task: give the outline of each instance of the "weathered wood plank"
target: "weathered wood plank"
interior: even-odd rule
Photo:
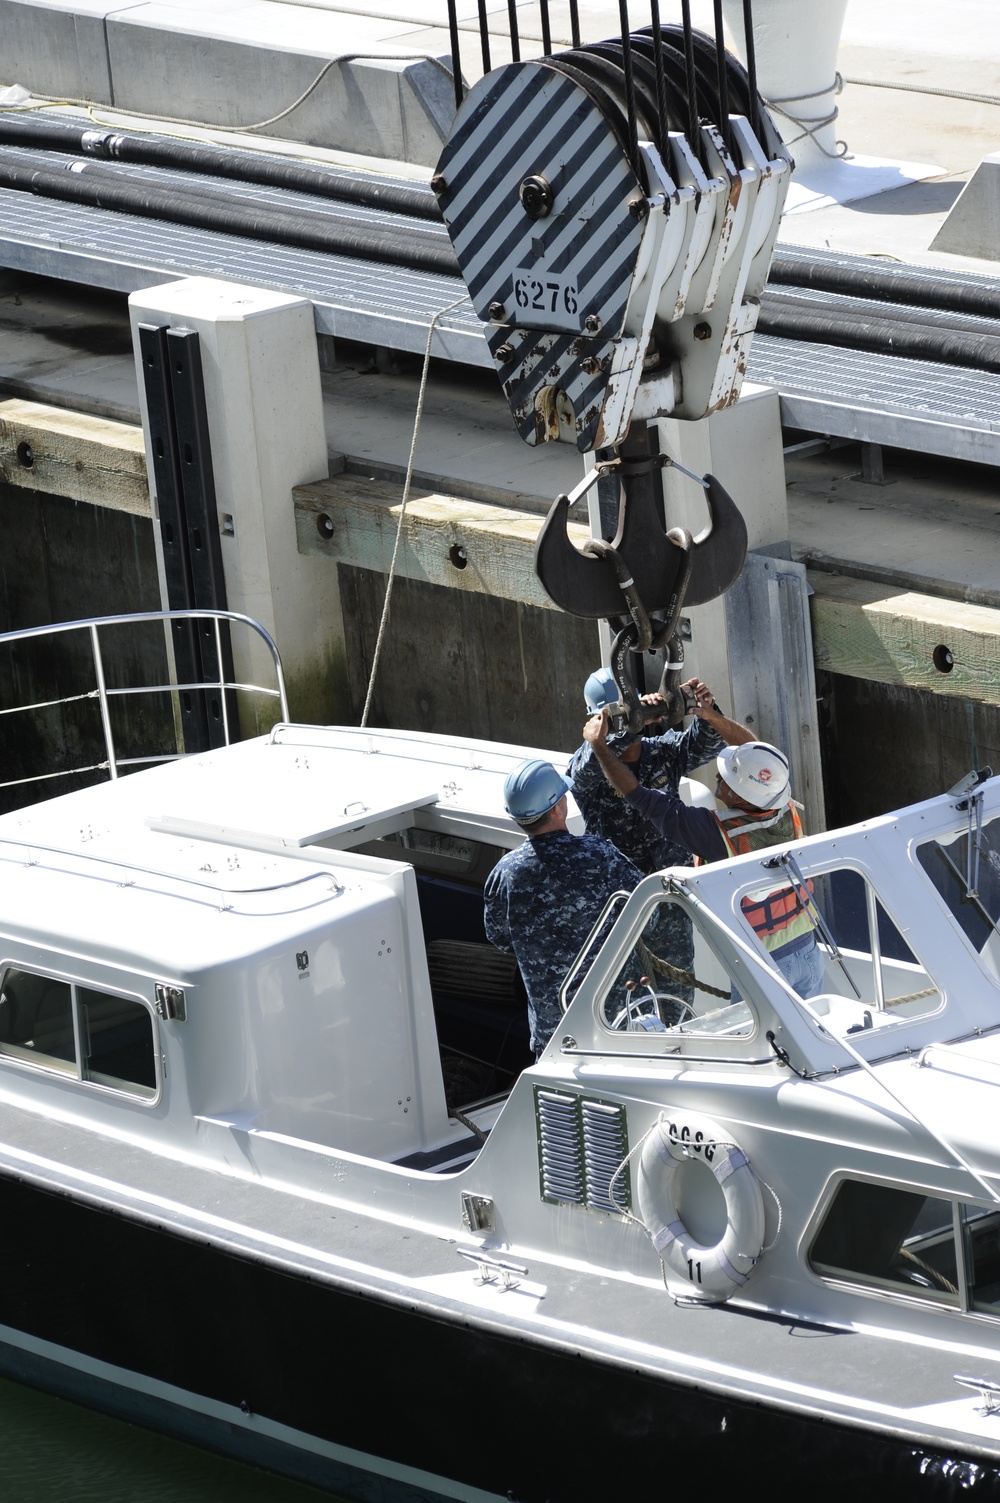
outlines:
[[[1000,706],[1000,610],[928,596],[864,580],[811,571],[807,578],[814,591],[811,607],[816,668],[884,684],[904,686]]]
[[[0,401],[0,479],[13,487],[43,492],[146,517],[151,515],[141,427],[17,399]]]
[[[396,571],[402,577],[549,609],[556,609],[535,577],[533,551],[541,519],[518,511],[419,491],[408,498]],[[298,551],[385,574],[390,566],[402,497],[401,485],[345,474],[293,490]],[[572,523],[568,532],[578,547],[590,537],[587,527]]]

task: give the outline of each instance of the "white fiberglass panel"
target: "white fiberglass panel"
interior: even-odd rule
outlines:
[[[253,1094],[258,1104],[253,1126],[381,1158],[399,1158],[421,1146],[423,1104],[416,1061],[413,1003],[403,909],[394,892],[369,890],[361,903],[346,894],[344,911],[329,925],[302,938],[298,948],[262,957],[248,982],[246,1026]]]

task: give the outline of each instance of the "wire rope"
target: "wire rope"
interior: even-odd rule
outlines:
[[[382,613],[373,654],[366,697],[360,725],[363,729],[367,724],[390,608],[391,599],[407,504],[412,481],[415,455],[423,412],[431,355],[432,340],[439,319],[463,303],[466,295],[435,313],[429,326],[410,449],[393,550],[389,567]]]

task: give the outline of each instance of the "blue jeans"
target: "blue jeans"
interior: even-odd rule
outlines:
[[[809,946],[774,960],[775,964],[790,985],[802,999],[807,999],[816,995],[822,990],[825,964],[824,956],[815,941]]]

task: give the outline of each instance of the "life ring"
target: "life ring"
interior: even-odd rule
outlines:
[[[718,1302],[723,1302],[745,1284],[761,1255],[766,1229],[761,1189],[748,1159],[726,1130],[707,1118],[687,1112],[662,1113],[646,1140],[640,1158],[637,1188],[638,1211],[676,1291]],[[725,1197],[727,1226],[719,1242],[712,1247],[698,1242],[679,1217],[675,1195],[677,1169],[687,1160],[701,1161],[713,1174]]]

